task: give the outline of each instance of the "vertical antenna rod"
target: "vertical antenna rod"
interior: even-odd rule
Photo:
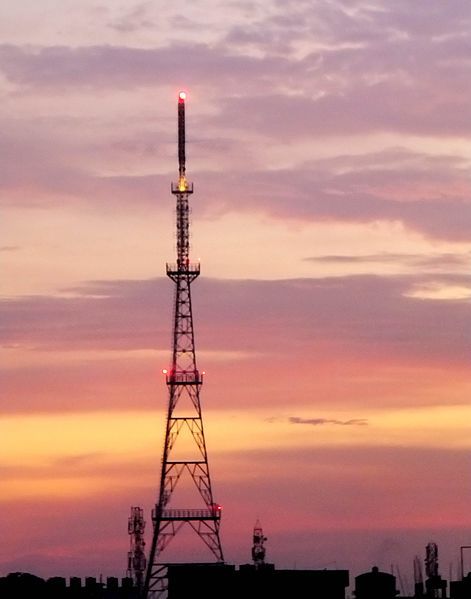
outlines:
[[[179,175],[180,179],[185,178],[186,161],[185,152],[185,105],[186,93],[182,91],[179,93],[178,106],[178,148],[179,170]]]
[[[178,98],[178,144],[179,178],[177,183],[172,183],[171,190],[176,197],[177,263],[167,264],[167,276],[175,283],[175,298],[173,322],[173,347],[171,368],[164,370],[169,394],[159,493],[152,515],[154,530],[144,588],[144,598],[164,598],[167,594],[167,564],[161,561],[161,554],[182,527],[188,525],[204,543],[218,564],[224,561],[219,532],[221,516],[221,506],[214,501],[211,484],[200,400],[200,392],[203,382],[203,373],[197,369],[191,295],[191,283],[200,275],[200,264],[190,262],[189,241],[189,195],[193,193],[193,185],[187,182],[185,168],[185,92],[180,92]],[[173,492],[186,482],[193,491],[192,507],[177,505],[178,495]],[[178,441],[180,432],[184,435],[183,443]],[[190,502],[188,493],[184,493],[185,502]]]

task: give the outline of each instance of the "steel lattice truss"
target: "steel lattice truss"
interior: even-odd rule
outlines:
[[[130,550],[128,554],[128,561],[127,576],[133,579],[138,591],[142,593],[144,579],[144,575],[146,567],[146,561],[144,549],[145,545],[144,539],[145,523],[143,515],[143,509],[134,505],[131,509],[131,515],[128,520],[128,532],[130,536]]]
[[[184,96],[181,92],[178,105],[179,137],[179,182],[172,185],[172,192],[176,197],[177,243],[177,263],[167,265],[167,275],[175,284],[175,295],[173,333],[173,352],[171,369],[165,373],[169,396],[159,495],[153,514],[154,533],[149,558],[144,592],[146,597],[163,597],[166,592],[166,565],[161,560],[161,554],[182,527],[187,523],[208,548],[217,562],[224,562],[219,533],[221,514],[221,508],[213,499],[200,401],[200,391],[203,381],[203,375],[197,368],[195,349],[191,294],[191,284],[200,274],[199,264],[191,264],[189,257],[189,196],[193,191],[192,185],[187,182],[185,172],[185,129]],[[196,508],[171,508],[172,495],[183,478],[189,480],[198,493],[200,506]],[[178,442],[184,435],[190,440],[191,450],[187,449],[188,455],[182,459]]]

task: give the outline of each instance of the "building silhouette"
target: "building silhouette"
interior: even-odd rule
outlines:
[[[396,588],[396,577],[391,574],[379,571],[378,567],[373,567],[371,571],[360,575],[355,578],[355,589],[354,594],[356,599],[396,599],[399,592]]]
[[[72,577],[68,580],[62,577],[53,577],[46,580],[29,573],[16,572],[8,574],[5,578],[0,578],[0,599],[120,599],[139,599],[139,590],[131,578],[124,578],[108,577],[104,583],[93,577],[87,577],[83,580],[79,577]]]

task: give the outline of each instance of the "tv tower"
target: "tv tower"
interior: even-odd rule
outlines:
[[[211,485],[200,401],[200,393],[204,372],[198,371],[196,359],[191,296],[191,283],[200,275],[200,264],[190,262],[189,241],[189,195],[193,193],[193,185],[186,179],[185,136],[185,92],[180,92],[178,99],[178,147],[179,175],[178,182],[171,185],[171,191],[176,198],[177,261],[166,266],[167,276],[175,283],[175,296],[173,330],[173,351],[171,368],[164,371],[169,394],[166,427],[159,492],[156,505],[152,515],[154,531],[148,562],[144,592],[145,597],[163,597],[166,592],[166,564],[161,561],[162,552],[183,526],[187,523],[207,546],[218,563],[224,561],[219,532],[222,507],[214,501]],[[183,477],[190,480],[200,506],[190,508],[170,507],[176,487],[182,483]],[[187,438],[178,440],[180,433]]]

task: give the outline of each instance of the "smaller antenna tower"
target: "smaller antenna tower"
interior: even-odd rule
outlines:
[[[128,553],[128,561],[127,576],[133,579],[136,586],[140,592],[143,588],[144,574],[146,568],[145,545],[144,537],[145,523],[143,515],[143,508],[137,507],[131,507],[131,514],[128,520],[128,532],[130,536],[130,550]]]
[[[266,550],[264,546],[264,542],[267,541],[267,537],[264,536],[260,521],[257,520],[254,527],[253,535],[252,557],[254,565],[257,570],[265,565],[265,558]]]
[[[436,543],[432,542],[427,544],[426,549],[425,565],[426,567],[426,574],[428,578],[433,578],[438,576],[438,547]]]
[[[446,597],[447,581],[442,579],[439,573],[438,554],[438,547],[436,543],[431,542],[426,545],[425,569],[427,577],[426,584],[426,593],[427,597],[438,598],[442,599]]]

